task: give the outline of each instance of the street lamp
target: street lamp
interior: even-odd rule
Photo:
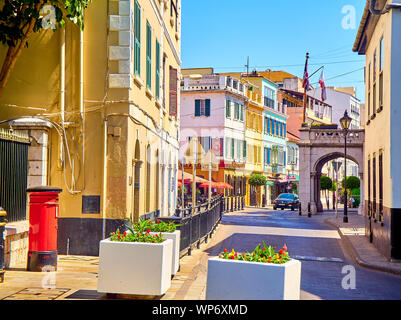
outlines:
[[[348,202],[347,195],[347,168],[346,164],[347,150],[347,135],[352,119],[348,116],[347,109],[344,114],[344,117],[340,119],[340,121],[342,128],[344,132],[344,140],[345,138],[344,147],[344,164],[345,162],[344,170],[345,182],[344,189],[345,189],[344,193],[345,197],[344,208],[344,214],[343,221],[344,223],[348,223],[348,219],[347,212],[348,207],[347,202]]]

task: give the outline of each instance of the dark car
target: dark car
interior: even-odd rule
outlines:
[[[274,200],[273,205],[273,209],[276,210],[279,208],[283,210],[287,208],[291,209],[292,211],[299,208],[299,200],[298,195],[294,194],[293,194],[284,193],[279,195],[279,197]]]

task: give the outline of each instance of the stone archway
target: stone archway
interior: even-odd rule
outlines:
[[[332,160],[339,159],[344,159],[345,154],[340,152],[334,152],[323,156],[315,162],[313,166],[313,170],[311,173],[311,179],[313,180],[314,190],[314,194],[312,195],[312,199],[316,205],[316,212],[323,212],[323,206],[321,201],[320,184],[320,179],[322,175],[322,170],[325,164]],[[357,160],[353,156],[347,155],[347,160],[350,160],[358,165],[361,170],[363,167],[363,158],[362,162]],[[363,174],[360,169],[359,177],[361,181],[361,197],[363,197],[362,191],[363,189]]]
[[[342,130],[301,128],[300,131],[299,153],[300,151],[299,186],[299,195],[301,206],[302,214],[308,214],[308,205],[312,214],[322,211],[320,199],[320,182],[321,172],[324,164],[331,160],[338,158],[344,158],[344,135]],[[359,213],[364,213],[363,208],[364,204],[363,197],[364,147],[364,130],[349,130],[347,137],[347,158],[358,164],[359,168],[361,183],[361,197]]]

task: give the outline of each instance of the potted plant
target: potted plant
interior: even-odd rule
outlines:
[[[174,275],[178,272],[179,268],[180,240],[180,232],[181,231],[177,230],[178,225],[173,222],[168,223],[163,221],[157,220],[153,223],[151,220],[147,220],[139,219],[140,222],[134,223],[128,220],[132,226],[132,230],[128,225],[127,227],[130,232],[139,232],[144,233],[148,232],[152,235],[161,234],[164,239],[170,239],[173,241],[172,252],[172,263],[171,274]]]
[[[271,246],[267,246],[263,241],[263,245],[259,244],[252,253],[238,253],[233,250],[231,252],[226,249],[217,257],[210,258],[208,264],[206,300],[300,300],[301,265],[300,261],[290,258],[285,244],[278,252]]]
[[[159,296],[164,294],[171,287],[171,275],[172,253],[173,240],[164,238],[162,234],[150,234],[150,232],[127,232],[121,233],[118,229],[111,237],[100,242],[98,281],[97,292],[120,294],[145,295]]]

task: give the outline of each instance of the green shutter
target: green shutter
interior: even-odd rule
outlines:
[[[231,158],[234,159],[234,152],[235,150],[234,147],[235,149],[234,142],[235,141],[234,138],[231,139],[232,144],[231,145]]]
[[[210,99],[206,99],[205,102],[205,116],[209,117],[210,115],[210,101],[211,101]]]
[[[242,141],[244,142],[243,145],[243,158],[245,158],[246,160],[247,156],[247,143],[246,141]]]
[[[200,100],[196,99],[195,102],[195,116],[198,117],[200,116]]]
[[[134,30],[134,38],[135,36],[134,43],[134,70],[135,74],[139,76],[140,74],[140,55],[141,45],[140,41],[141,31],[141,10],[137,1],[135,1],[135,10],[134,17],[135,15]]]
[[[157,39],[156,41],[156,74],[155,78],[156,82],[155,95],[156,93],[156,99],[159,99],[160,95],[160,45]]]
[[[231,109],[230,100],[226,100],[226,116],[227,118],[231,118]]]
[[[151,28],[148,22],[147,24],[147,45],[146,54],[147,52],[146,59],[146,87],[150,89],[151,87],[151,43],[152,36],[151,32]]]

